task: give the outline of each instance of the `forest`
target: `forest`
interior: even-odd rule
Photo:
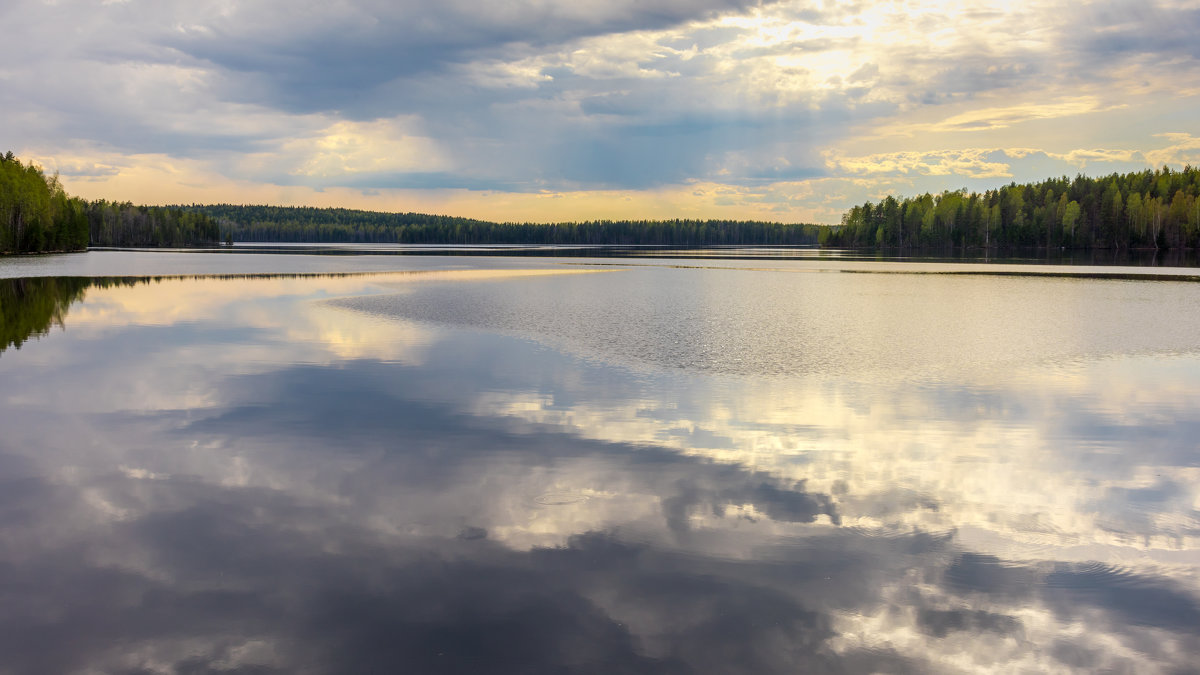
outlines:
[[[56,177],[47,178],[39,168],[32,164],[24,164],[9,152],[0,156],[0,253],[83,250],[88,244],[88,227],[85,201],[67,195]]]
[[[1075,249],[1174,249],[1200,246],[1200,170],[1189,166],[1179,171],[1168,168],[1090,178],[1080,175],[1072,179],[1065,177],[1018,185],[1014,183],[980,194],[963,190],[899,199],[889,196],[878,202],[853,207],[843,217],[840,225],[820,231],[820,244],[833,247],[923,248],[992,248],[1043,247]]]
[[[221,204],[177,207],[218,219],[224,235],[236,241],[255,242],[332,242],[446,244],[672,245],[677,246],[738,245],[816,245],[821,226],[757,221],[710,220],[651,220],[623,221],[603,220],[543,224],[539,223],[502,223],[455,217],[414,213],[390,213],[330,208],[231,205]]]
[[[87,216],[91,246],[122,247],[183,247],[215,245],[220,242],[218,221],[202,214],[177,208],[138,205],[98,200],[87,204]]]
[[[334,208],[234,205],[139,206],[128,202],[88,201],[65,194],[57,175],[47,177],[38,166],[23,163],[10,152],[0,157],[0,254],[82,250],[90,246],[137,247],[209,246],[224,242],[310,242],[333,243],[632,245],[689,246],[736,245],[816,245],[845,248],[945,249],[949,248],[1176,249],[1200,247],[1200,168],[1158,169],[1092,178],[1080,175],[1005,186],[979,193],[962,190],[900,198],[892,196],[851,208],[835,226],[735,220],[601,220],[553,223],[497,222],[421,213],[390,213]]]
[[[83,250],[90,246],[143,247],[212,245],[218,243],[219,227],[215,220],[199,213],[172,208],[139,206],[127,202],[89,201],[67,195],[56,175],[47,177],[37,165],[23,163],[10,151],[0,156],[0,253],[32,253]]]

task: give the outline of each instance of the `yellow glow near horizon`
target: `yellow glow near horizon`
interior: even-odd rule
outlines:
[[[150,204],[242,203],[425,212],[500,221],[546,222],[601,219],[711,218],[836,223],[848,207],[885,194],[958,189],[967,181],[1037,180],[1102,164],[1120,171],[1200,160],[1194,116],[1183,115],[1200,95],[1200,72],[1180,60],[1151,67],[1134,57],[1103,62],[1104,79],[1068,78],[1038,63],[1053,64],[1074,21],[1052,2],[1027,3],[895,0],[866,4],[783,2],[693,19],[667,27],[582,34],[560,44],[500,51],[447,65],[447,84],[478,89],[461,127],[436,125],[443,110],[411,101],[392,109],[382,105],[375,119],[316,106],[306,113],[273,106],[268,98],[248,101],[211,96],[221,74],[202,64],[142,64],[119,79],[126,99],[139,99],[169,87],[182,93],[154,115],[127,120],[165,138],[182,133],[193,146],[205,137],[245,140],[243,148],[129,153],[98,138],[12,148],[23,157],[63,171],[63,185],[79,196]],[[599,150],[595,160],[640,171],[637,143],[660,127],[670,134],[697,134],[690,142],[711,152],[681,153],[682,169],[660,183],[650,175],[625,180],[585,169],[593,142]],[[1015,167],[1005,160],[977,156],[992,151],[1045,154],[1038,169]],[[1140,26],[1138,15],[1101,21],[1109,32]],[[1195,3],[1165,2],[1148,11],[1182,10]],[[496,190],[437,186],[494,183]],[[18,110],[11,113],[25,124],[37,114]],[[791,170],[804,177],[770,180]]]
[[[49,172],[56,166],[109,168],[113,174],[87,179],[61,175],[63,185],[70,194],[85,198],[151,204],[223,203],[355,208],[392,212],[419,212],[477,218],[491,221],[556,222],[603,219],[635,219],[710,218],[755,219],[791,222],[824,222],[841,216],[838,208],[775,208],[791,195],[820,196],[824,188],[819,180],[793,186],[740,187],[711,182],[667,186],[648,190],[598,190],[515,192],[457,189],[396,189],[362,190],[347,188],[317,189],[300,185],[280,185],[233,180],[208,169],[203,163],[160,155],[142,155],[123,158],[85,155],[69,158],[37,157]]]

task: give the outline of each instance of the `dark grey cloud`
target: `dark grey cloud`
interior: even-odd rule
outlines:
[[[1099,65],[1103,66],[1107,60],[1127,56],[1151,57],[1159,66],[1171,69],[1178,67],[1195,67],[1191,65],[1169,63],[1175,58],[1200,59],[1200,47],[1194,37],[1200,29],[1200,9],[1184,6],[1167,7],[1152,3],[1130,2],[1126,0],[1117,0],[1094,4],[1087,7],[1080,17],[1082,24],[1088,28],[1072,36],[1074,43],[1083,53],[1100,60]]]
[[[540,186],[521,180],[474,176],[464,173],[443,171],[435,172],[419,172],[383,172],[354,175],[337,180],[338,186],[365,190],[380,189],[429,189],[452,188],[485,191],[513,192],[536,191]],[[328,178],[296,175],[271,175],[272,182],[279,185],[302,185],[321,188],[327,186]]]
[[[4,22],[24,29],[0,46],[0,105],[7,111],[0,146],[44,148],[51,152],[146,153],[194,159],[228,178],[281,185],[516,191],[649,188],[698,180],[753,187],[774,182],[801,182],[825,175],[819,150],[898,111],[972,102],[998,90],[1071,94],[1075,87],[1146,69],[1148,82],[1159,72],[1194,71],[1200,11],[1123,2],[1032,9],[1018,17],[968,8],[959,26],[951,16],[922,12],[893,30],[911,31],[916,46],[891,46],[877,54],[854,37],[831,39],[817,34],[768,46],[745,45],[716,54],[690,52],[729,44],[748,29],[714,24],[683,29],[689,22],[764,8],[773,19],[815,27],[853,28],[870,6],[855,2],[823,6],[742,0],[595,3],[541,2],[492,3],[360,0],[344,3],[175,3],[139,1],[103,4],[67,0],[52,4],[21,0],[4,5]],[[390,169],[304,174],[306,151],[283,147],[340,120],[366,121],[411,116],[448,159],[436,168],[399,173]],[[849,45],[868,50],[864,63],[852,63],[808,92],[771,84],[805,68],[803,59],[772,74],[754,68],[773,56],[802,57]],[[602,38],[617,42],[660,29],[679,29],[631,64],[656,76],[620,75],[620,45],[596,57],[602,67],[570,59]],[[1018,40],[1005,40],[1002,52],[974,35],[985,18],[989,35],[1036,26],[1041,46],[1017,47]],[[948,30],[956,49],[952,57],[919,41]],[[799,169],[779,170],[773,162],[780,156]]]
[[[997,64],[994,58],[983,56],[968,56],[940,71],[925,91],[913,94],[913,98],[920,98],[923,103],[943,103],[981,93],[1030,84],[1042,75],[1041,55],[1029,54],[1022,61],[1015,63],[1009,62]]]
[[[727,112],[709,111],[711,94],[694,83],[720,65],[713,57],[657,59],[646,67],[676,74],[673,80],[601,79],[551,67],[544,72],[558,76],[535,87],[498,88],[475,80],[471,68],[577,48],[579,39],[673,26],[722,13],[740,12],[760,3],[714,1],[700,4],[669,2],[589,5],[514,5],[356,3],[347,6],[262,4],[232,8],[202,3],[193,6],[118,4],[101,8],[22,5],[20,13],[37,16],[46,27],[77,13],[96,27],[82,33],[66,63],[85,61],[85,68],[68,67],[48,86],[34,67],[23,76],[12,103],[27,107],[30,97],[48,104],[62,119],[28,123],[54,126],[40,133],[83,143],[100,136],[105,147],[124,152],[159,153],[211,162],[224,175],[282,185],[341,186],[360,188],[456,188],[516,191],[585,188],[640,188],[681,182],[721,170],[717,157],[750,144],[787,142],[791,126],[750,121],[759,130],[746,132],[746,122]],[[239,104],[285,115],[318,114],[351,121],[418,115],[430,136],[455,159],[453,171],[307,177],[297,170],[296,158],[285,157],[268,166],[238,161],[248,153],[276,153],[287,138],[319,132],[319,120],[245,124]],[[172,74],[155,68],[192,68],[199,76],[182,92]],[[570,115],[561,104],[581,97],[580,115]],[[615,103],[622,87],[629,91],[624,111]],[[603,117],[624,112],[631,119],[613,124]],[[529,108],[529,102],[558,102],[549,109]],[[128,106],[129,99],[151,103]]]
[[[260,4],[229,16],[209,19],[202,30],[162,36],[163,45],[250,79],[234,92],[260,103],[268,96],[273,104],[298,112],[337,110],[351,114],[380,86],[426,74],[443,75],[449,66],[500,56],[531,54],[582,38],[639,30],[656,30],[726,12],[739,12],[760,4],[759,0],[708,0],[699,3],[658,0],[652,2],[584,3],[555,2],[549,3],[519,2],[481,5],[471,2],[357,2],[348,8],[314,3],[297,8],[294,3]]]

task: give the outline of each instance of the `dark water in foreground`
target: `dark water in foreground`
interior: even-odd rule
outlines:
[[[412,271],[364,275],[95,281],[52,278],[1,281],[0,432],[0,673],[570,672],[726,673],[1195,672],[1200,650],[1200,282],[1113,279],[825,273],[801,264],[589,265],[587,260],[443,258],[388,262]],[[327,273],[368,261],[310,263]]]

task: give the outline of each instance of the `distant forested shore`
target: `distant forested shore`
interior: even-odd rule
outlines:
[[[415,213],[392,213],[332,208],[263,206],[219,204],[172,207],[202,214],[219,221],[223,230],[240,242],[404,243],[413,244],[529,244],[706,246],[711,245],[816,245],[822,226],[813,224],[789,224],[761,221],[709,220],[599,220],[579,222],[539,223],[496,222],[456,217]]]
[[[219,226],[215,220],[203,214],[177,208],[144,206],[101,200],[89,201],[67,195],[56,175],[47,177],[37,165],[23,163],[10,151],[0,156],[0,254],[31,253],[84,250],[89,246],[142,247],[184,247],[216,244],[219,240]]]
[[[889,196],[880,201],[853,207],[844,215],[841,224],[821,231],[820,242],[823,246],[855,248],[1016,248],[1020,247],[1125,249],[1146,248],[1169,249],[1200,247],[1200,170],[1189,166],[1178,172],[1167,168],[1093,178],[1083,176],[1054,178],[1037,183],[1013,184],[981,193],[957,191],[899,199]]]
[[[757,221],[697,220],[590,221],[547,224],[505,223],[414,213],[387,213],[329,208],[217,205],[176,207],[204,214],[221,222],[223,236],[251,242],[339,242],[449,244],[574,244],[696,246],[723,245],[815,245],[842,248],[939,250],[950,249],[1179,249],[1200,247],[1200,170],[1189,166],[1180,171],[1167,168],[1093,178],[1084,176],[1052,178],[1036,183],[1012,184],[980,193],[963,190],[901,198],[889,196],[880,201],[850,208],[839,225],[791,224]]]
[[[643,245],[671,246],[758,245],[894,249],[1183,249],[1200,247],[1200,170],[1187,166],[1181,172],[1165,168],[1101,177],[1052,178],[1038,183],[1012,184],[980,193],[963,190],[900,198],[892,196],[851,208],[836,225],[726,220],[601,220],[553,223],[496,222],[451,216],[328,208],[219,204],[213,205],[144,206],[103,200],[89,201],[67,195],[56,176],[47,177],[38,166],[23,163],[10,152],[0,157],[0,254],[83,250],[90,246],[137,247],[186,247],[238,242],[476,244]]]

